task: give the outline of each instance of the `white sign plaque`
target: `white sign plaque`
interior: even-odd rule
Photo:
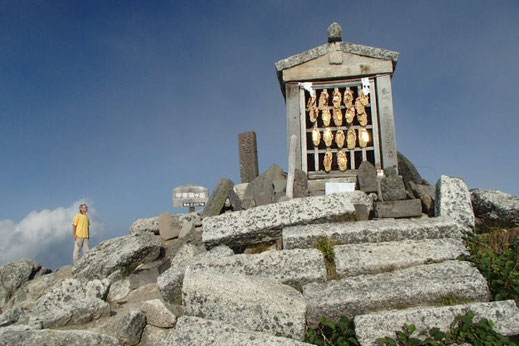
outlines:
[[[205,187],[194,185],[184,185],[176,187],[173,191],[173,207],[192,207],[205,206],[205,205],[209,198],[209,190]]]

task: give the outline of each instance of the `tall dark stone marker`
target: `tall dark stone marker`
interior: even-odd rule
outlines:
[[[239,135],[239,146],[240,168],[241,183],[248,183],[255,179],[259,174],[259,170],[257,149],[256,134],[253,130],[249,132],[241,133]]]

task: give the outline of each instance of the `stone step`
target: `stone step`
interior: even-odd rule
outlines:
[[[455,259],[463,254],[468,254],[468,251],[462,240],[449,238],[441,239],[411,240],[377,243],[368,243],[339,245],[334,247],[336,270],[339,275],[344,276],[355,276],[365,274],[373,274],[395,270],[423,264],[436,263]]]
[[[241,329],[229,324],[218,321],[205,319],[191,316],[182,316],[178,321],[175,329],[172,329],[165,340],[159,346],[179,345],[186,346],[213,345],[218,346],[239,345],[262,346],[267,345],[290,346],[303,346],[308,344],[288,338],[274,336],[263,332],[254,332],[249,330]]]
[[[364,193],[360,191],[304,198],[298,198],[283,202],[255,207],[247,210],[227,213],[218,216],[203,218],[203,241],[208,248],[223,244],[232,248],[265,242],[276,239],[281,238],[281,229],[288,226],[302,224],[355,219],[355,209],[354,204],[363,204],[372,210],[372,200]]]
[[[327,281],[327,274],[323,256],[319,250],[315,249],[294,249],[292,250],[268,251],[258,254],[243,254],[206,260],[195,263],[189,266],[191,273],[195,273],[201,271],[210,271],[222,274],[232,274],[249,275],[267,277],[278,280],[285,284],[299,288],[308,283],[316,281]]]
[[[299,291],[276,280],[260,277],[240,275],[219,274],[201,271],[196,273],[191,273],[189,269],[185,273],[182,294],[184,310],[184,315],[202,317],[220,321],[231,324],[238,328],[271,333],[277,335],[282,335],[303,341],[305,334],[305,319],[306,305],[302,295]]]
[[[349,317],[389,309],[403,308],[424,305],[443,304],[447,301],[455,300],[465,302],[488,301],[489,292],[485,278],[469,262],[457,261],[447,261],[441,263],[416,266],[390,272],[371,275],[364,275],[323,283],[311,283],[303,286],[303,293],[307,306],[307,323],[312,326],[316,326],[322,316],[337,321],[343,316]]]
[[[388,219],[352,222],[318,224],[293,226],[284,228],[282,232],[283,240],[283,245],[285,249],[301,248],[313,248],[319,240],[323,238],[328,238],[336,244],[348,244],[371,243],[406,240],[411,239],[417,240],[422,239],[454,238],[461,239],[463,235],[464,227],[448,217],[436,217],[434,218],[412,219],[404,219],[398,220]]]
[[[418,309],[395,310],[356,316],[354,321],[356,329],[357,338],[360,344],[364,346],[371,345],[376,345],[376,339],[389,336],[395,338],[395,331],[407,324],[414,324],[417,329],[416,335],[423,331],[436,327],[445,332],[454,320],[456,316],[465,314],[468,310],[472,310],[476,315],[475,321],[485,318],[494,322],[496,331],[505,336],[519,335],[519,309],[513,300],[486,303],[477,303],[439,307],[422,307]]]

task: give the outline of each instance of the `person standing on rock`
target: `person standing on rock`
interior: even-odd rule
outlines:
[[[80,249],[83,248],[83,257],[89,250],[89,232],[90,222],[89,218],[87,214],[88,210],[87,204],[80,204],[79,209],[80,213],[75,216],[73,222],[74,249],[73,254],[73,262],[75,266],[79,260],[80,256]]]

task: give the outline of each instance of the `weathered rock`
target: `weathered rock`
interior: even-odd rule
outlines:
[[[177,215],[172,215],[169,213],[164,213],[159,216],[159,233],[162,240],[167,240],[175,238],[179,236],[181,229],[182,225],[179,220]]]
[[[19,306],[25,309],[30,309],[42,295],[50,291],[56,283],[64,279],[72,277],[71,266],[64,266],[55,272],[35,278],[26,282],[16,290],[9,301],[4,305],[3,309]]]
[[[327,277],[323,256],[319,250],[315,249],[304,250],[296,249],[294,250],[268,251],[257,254],[250,255],[244,254],[217,258],[198,262],[189,266],[190,273],[196,273],[202,271],[206,272],[211,271],[220,274],[230,274],[249,275],[267,277],[278,280],[282,283],[297,287],[313,281],[325,281]]]
[[[107,301],[109,302],[113,302],[121,300],[125,298],[130,292],[131,291],[130,286],[130,281],[128,277],[125,278],[114,282],[110,285],[109,292],[107,296]]]
[[[377,185],[377,172],[375,166],[368,161],[363,161],[359,167],[358,171],[358,175],[357,177],[358,181],[359,189],[367,193],[374,192],[378,192]]]
[[[308,180],[307,175],[304,171],[297,169],[295,169],[294,181],[293,190],[293,198],[302,198],[307,197],[309,196],[308,185]]]
[[[160,234],[159,233],[159,217],[152,217],[150,218],[144,218],[138,219],[131,225],[130,229],[130,233],[133,235],[144,233],[152,233],[156,235]]]
[[[256,331],[267,331],[273,334],[281,334],[299,340],[303,340],[305,332],[305,319],[306,305],[301,293],[289,286],[281,284],[276,280],[259,277],[239,275],[223,275],[210,272],[199,272],[192,274],[188,270],[184,279],[183,294],[184,311],[185,315],[203,317],[228,323],[240,328]]]
[[[405,188],[402,177],[398,176],[387,176],[382,178],[380,182],[380,186],[383,200],[386,201],[403,200],[407,198],[407,194],[406,193]]]
[[[19,307],[15,307],[0,313],[0,327],[3,327],[8,326],[17,322],[23,318],[25,317],[25,311],[23,308]]]
[[[189,212],[191,213],[179,214],[177,215],[180,222],[180,223],[191,222],[193,223],[195,227],[201,226],[202,224],[202,219],[199,213],[195,212]]]
[[[415,184],[412,180],[409,184],[410,188],[414,195],[416,197],[420,199],[422,203],[422,208],[424,212],[430,216],[434,216],[434,209],[436,197],[436,188],[429,185],[423,185]]]
[[[234,184],[232,180],[226,178],[222,178],[217,184],[213,193],[206,204],[201,214],[202,218],[219,215],[221,212],[229,195],[229,191],[233,188]]]
[[[169,269],[172,261],[168,258],[164,258],[159,260],[152,262],[142,264],[137,267],[128,277],[130,284],[129,288],[134,289],[140,286],[145,285],[151,283],[156,283],[158,276],[168,269]]]
[[[244,210],[241,200],[237,194],[234,189],[230,189],[232,190],[229,190],[229,202],[230,200],[232,210],[235,211]]]
[[[113,346],[118,346],[122,344],[114,337],[89,331],[77,330],[30,329],[22,330],[4,328],[0,330],[0,344],[3,345],[16,346],[39,345],[68,346],[96,346],[100,345]]]
[[[485,278],[469,262],[455,261],[447,261],[442,263],[415,266],[390,272],[371,275],[365,275],[322,283],[311,283],[303,286],[303,293],[307,306],[307,322],[313,326],[317,325],[321,316],[326,316],[330,319],[337,321],[342,316],[354,316],[367,313],[395,308],[409,307],[443,302],[447,298],[467,302],[482,301],[488,301],[489,293]]]
[[[375,216],[379,218],[397,218],[414,217],[418,217],[422,215],[422,202],[418,199],[410,199],[408,200],[397,200],[391,201],[375,202],[374,207]]]
[[[170,328],[175,326],[176,321],[176,317],[164,304],[161,300],[157,299],[153,299],[142,303],[141,308],[145,314],[147,319],[147,323],[158,327],[165,328]]]
[[[243,206],[247,209],[257,206],[270,204],[274,202],[274,181],[284,179],[284,173],[282,168],[277,165],[272,165],[268,170],[248,183],[242,200]]]
[[[143,312],[139,311],[129,311],[127,312],[123,312],[117,315],[113,330],[118,339],[122,341],[125,345],[135,345],[139,343],[146,323],[146,316]]]
[[[192,221],[187,221],[183,223],[182,226],[181,230],[178,236],[179,239],[185,238],[189,233],[195,229],[194,222]]]
[[[158,237],[144,233],[131,236],[127,236],[111,239],[103,242],[89,251],[84,257],[82,257],[73,270],[74,276],[79,278],[94,279],[100,279],[107,278],[112,282],[126,276],[138,266],[143,263],[151,262],[158,258],[161,252],[161,243]]]
[[[469,254],[462,240],[449,238],[442,239],[410,240],[391,242],[339,245],[334,247],[336,270],[339,275],[348,276],[353,276],[365,274],[374,274],[424,264],[442,262],[448,260],[453,260],[463,254]]]
[[[41,268],[41,265],[31,259],[21,259],[21,260],[9,263],[0,267],[0,309],[4,306],[14,293],[19,288],[26,282],[32,279]]]
[[[287,338],[274,336],[267,333],[250,331],[245,329],[240,329],[232,325],[218,321],[205,319],[191,316],[182,316],[179,320],[176,328],[172,330],[164,341],[160,346],[178,345],[189,346],[208,345],[219,346],[236,345],[259,346],[271,345],[288,346],[302,346],[308,344]]]
[[[519,226],[519,196],[510,195],[510,194],[499,191],[483,190],[476,189],[471,191],[471,200],[475,215],[481,222],[493,225],[505,227],[515,227]]]
[[[466,184],[461,178],[454,178],[442,175],[436,185],[436,195],[437,199],[435,205],[435,216],[448,216],[467,227],[474,227],[475,223],[475,219],[471,201],[471,197]]]
[[[40,298],[29,314],[30,318],[41,321],[43,328],[52,328],[70,325],[76,325],[85,323],[99,318],[108,315],[110,311],[110,306],[104,300],[108,292],[109,283],[108,280],[94,280],[86,282],[75,279],[65,279],[58,284],[49,292]]]
[[[273,182],[274,192],[273,202],[278,202],[281,198],[286,197],[286,193],[287,181],[286,179],[281,179]]]
[[[328,224],[303,225],[288,227],[283,229],[283,245],[285,249],[302,248],[313,248],[321,238],[328,238],[337,244],[354,244],[370,242],[374,243],[378,242],[397,241],[409,239],[416,239],[456,238],[460,239],[463,235],[464,228],[456,222],[447,217],[440,217],[436,218],[393,220],[389,219]]]
[[[453,321],[456,316],[465,314],[468,310],[472,310],[476,315],[475,321],[485,318],[494,322],[496,331],[501,334],[507,336],[519,334],[519,310],[513,300],[484,303],[476,303],[450,306],[400,310],[375,313],[357,316],[355,318],[356,333],[357,338],[361,345],[376,345],[376,338],[382,338],[388,336],[394,337],[396,330],[405,324],[414,324],[417,329],[416,335],[423,331],[436,327],[445,332]]]
[[[141,337],[141,345],[156,345],[154,346],[163,345],[164,341],[167,337],[171,330],[171,329],[160,328],[152,325],[148,323],[145,327]],[[182,345],[187,345],[186,343]]]
[[[324,196],[301,198],[279,203],[257,207],[249,210],[241,211],[204,219],[204,230],[202,238],[206,246],[212,247],[222,243],[231,247],[249,245],[270,241],[280,237],[282,228],[292,225],[349,219],[354,219],[355,211],[354,204],[367,204],[371,210],[372,200],[363,192],[357,191],[349,193],[336,194]]]
[[[196,248],[189,246],[185,246],[177,256],[172,261],[170,268],[159,276],[157,280],[157,284],[164,300],[170,303],[177,303],[181,301],[182,285],[186,268],[189,264],[193,264],[199,261],[203,261],[209,259],[213,259],[221,257],[234,255],[234,252],[226,246],[219,246],[214,248],[207,252],[203,253],[197,252]]]
[[[398,167],[398,171],[400,175],[401,175],[403,179],[405,184],[409,184],[411,181],[415,184],[423,184],[423,180],[413,163],[402,154],[403,153],[397,152]]]
[[[135,303],[142,302],[155,299],[162,299],[162,297],[158,285],[155,283],[151,283],[146,285],[141,286],[134,290],[130,291],[130,293],[123,299],[121,303],[128,302]]]
[[[243,201],[246,189],[247,189],[248,183],[240,183],[242,184],[238,184],[234,185],[233,189],[240,200]]]

